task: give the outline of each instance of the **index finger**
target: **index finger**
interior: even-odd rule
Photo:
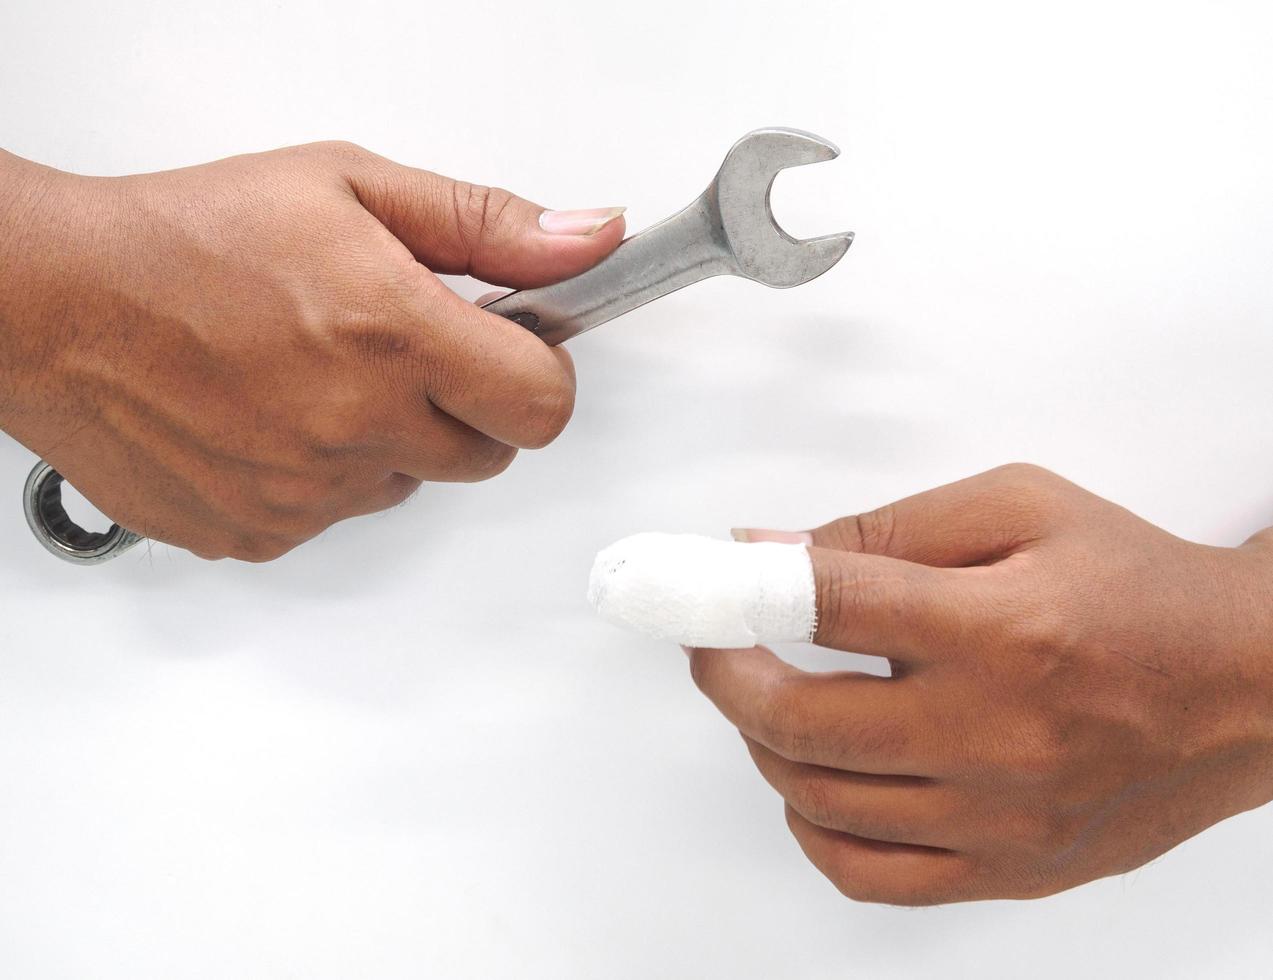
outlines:
[[[422,291],[420,314],[442,334],[443,356],[435,359],[421,359],[426,370],[412,380],[436,407],[498,441],[521,448],[540,448],[553,440],[566,425],[573,410],[575,387],[573,363],[565,349],[549,347],[524,327],[471,304],[436,280]]]

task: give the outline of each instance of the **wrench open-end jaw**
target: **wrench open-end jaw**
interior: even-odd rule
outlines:
[[[770,201],[773,182],[783,169],[832,160],[840,153],[835,145],[815,135],[797,130],[776,128],[753,131],[736,143],[727,155],[708,193],[715,191],[715,203],[727,247],[735,262],[733,273],[780,289],[801,285],[823,274],[838,262],[851,245],[854,237],[852,231],[799,241],[787,235],[773,217]]]
[[[805,283],[827,271],[843,256],[853,241],[852,232],[799,241],[786,234],[773,218],[769,197],[776,174],[787,168],[834,159],[840,153],[833,144],[817,136],[794,129],[772,128],[750,132],[732,147],[713,181],[702,195],[680,213],[626,240],[605,260],[579,276],[551,286],[512,293],[487,305],[486,309],[517,321],[551,344],[557,344],[675,290],[712,276],[737,275],[781,289]]]

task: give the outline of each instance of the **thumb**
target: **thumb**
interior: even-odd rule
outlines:
[[[604,208],[576,211],[549,211],[505,190],[455,180],[427,171],[406,167],[369,153],[348,169],[345,176],[363,206],[433,272],[472,276],[485,282],[515,288],[542,286],[572,277],[595,265],[618,245],[624,236],[623,208]]]

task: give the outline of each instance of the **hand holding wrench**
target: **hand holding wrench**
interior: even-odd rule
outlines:
[[[553,346],[671,292],[710,277],[736,274],[780,289],[803,284],[826,272],[843,256],[853,241],[852,232],[799,241],[789,237],[773,219],[769,192],[780,169],[834,159],[840,153],[834,145],[814,135],[793,129],[771,128],[750,132],[732,147],[712,183],[691,205],[672,217],[628,239],[598,265],[576,277],[550,286],[513,292],[484,306],[522,325]],[[42,461],[32,470],[24,489],[24,508],[31,530],[47,551],[76,564],[95,564],[114,558],[141,540],[140,536],[115,524],[105,533],[87,532],[70,520],[61,502],[61,474]]]

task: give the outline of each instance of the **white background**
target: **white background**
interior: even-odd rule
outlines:
[[[719,279],[658,303],[573,343],[581,385],[575,422],[558,443],[481,487],[431,486],[398,511],[345,524],[273,565],[209,564],[159,545],[95,570],[60,565],[30,539],[17,500],[31,454],[0,446],[0,770],[0,973],[7,977],[775,977],[1268,976],[1273,948],[1273,808],[1229,820],[1140,871],[1044,901],[905,910],[849,904],[803,859],[737,737],[691,686],[682,653],[595,621],[582,597],[593,552],[626,532],[655,529],[724,534],[730,525],[806,526],[1018,458],[1047,465],[1188,538],[1231,544],[1273,520],[1273,22],[1267,2],[573,2],[365,0],[344,3],[0,0],[0,146],[58,167],[101,175],[159,169],[316,138],[349,138],[401,161],[508,187],[551,207],[629,206],[633,230],[666,216],[698,194],[737,135],[763,124],[797,125],[839,141],[843,159],[782,177],[774,205],[793,234],[856,229],[858,242],[831,275],[790,293]]]

